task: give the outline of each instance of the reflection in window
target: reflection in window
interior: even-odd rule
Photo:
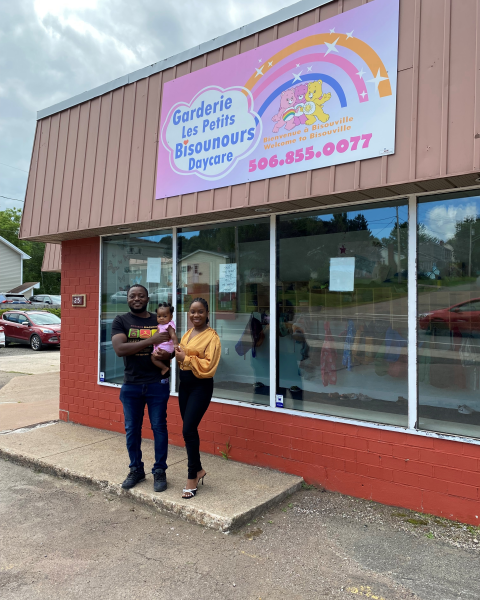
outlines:
[[[180,337],[192,326],[186,316],[191,302],[196,297],[202,297],[208,302],[210,310],[210,324],[219,334],[222,345],[222,357],[214,379],[215,384],[214,393],[216,397],[269,405],[269,292],[269,219],[261,219],[253,221],[243,221],[234,225],[230,224],[178,230],[178,301],[177,328]]]
[[[418,310],[419,314],[418,341],[419,416],[419,426],[424,429],[476,437],[480,436],[480,216],[480,198],[473,194],[455,194],[420,199],[418,207]]]
[[[278,393],[284,395],[284,407],[294,409],[400,425],[407,424],[407,362],[408,208],[405,202],[384,204],[377,208],[360,208],[347,212],[338,211],[280,216],[277,224],[278,250]]]
[[[116,356],[111,343],[111,326],[115,316],[128,312],[127,297],[129,288],[135,284],[140,284],[148,288],[150,300],[148,310],[153,313],[160,302],[167,301],[172,302],[172,231],[161,232],[147,232],[103,238],[101,275],[102,279],[102,299],[100,337],[100,372],[104,372],[104,381],[112,383],[123,383],[124,364],[123,359]]]

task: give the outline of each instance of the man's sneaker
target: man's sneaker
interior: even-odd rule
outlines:
[[[164,469],[156,469],[153,474],[154,478],[154,492],[162,492],[166,490],[167,486],[166,473]]]
[[[136,467],[132,467],[127,477],[122,484],[122,489],[129,489],[134,487],[138,483],[145,480],[145,473],[143,469],[139,471]]]

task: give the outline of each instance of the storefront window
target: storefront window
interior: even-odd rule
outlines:
[[[285,408],[405,426],[407,422],[407,363],[408,329],[407,321],[408,255],[408,204],[403,201],[398,203],[387,203],[369,208],[280,216],[277,223],[278,277],[277,281],[278,394],[282,395]]]
[[[159,232],[146,232],[120,236],[103,237],[101,274],[102,280],[102,290],[100,328],[100,379],[110,383],[122,383],[124,368],[123,359],[116,356],[111,343],[111,325],[116,315],[128,312],[127,298],[128,290],[135,284],[141,284],[148,289],[150,298],[149,311],[154,312],[159,302],[172,300],[172,232],[163,230]]]
[[[480,199],[478,192],[464,195],[455,194],[420,199],[418,206],[418,350],[419,427],[428,430],[476,437],[480,437]]]
[[[269,273],[269,219],[262,219],[228,224],[182,229],[178,229],[178,302],[177,327],[180,338],[192,325],[186,319],[191,300],[201,296],[208,302],[210,310],[210,324],[219,334],[222,345],[222,357],[215,377],[214,397],[269,405],[270,366],[269,359]]]

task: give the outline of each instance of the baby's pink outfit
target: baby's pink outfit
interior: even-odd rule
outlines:
[[[167,351],[171,353],[174,351],[174,343],[170,338],[170,341],[164,342],[158,345],[154,345],[154,352],[159,348]],[[176,332],[175,322],[171,321],[164,325],[158,325],[158,332],[162,333],[168,331],[168,327],[172,327]]]

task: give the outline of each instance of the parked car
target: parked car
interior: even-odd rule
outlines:
[[[110,299],[112,303],[122,303],[126,304],[127,302],[128,292],[126,291],[117,291],[115,294],[111,295]]]
[[[13,342],[30,345],[33,350],[38,351],[47,346],[59,346],[61,338],[61,319],[54,314],[44,311],[17,311],[13,310],[3,313],[0,322],[4,329],[6,345]]]
[[[439,334],[446,333],[454,333],[475,336],[480,336],[480,297],[442,309],[436,310],[419,315],[419,322],[420,328],[428,333],[435,333]]]
[[[0,294],[0,303],[3,304],[30,304],[30,301],[25,298],[22,294],[16,294],[6,293],[4,294]]]
[[[40,295],[36,295],[29,297],[29,301],[34,304],[40,303],[43,304],[50,304],[61,305],[61,295],[48,295],[42,294]]]
[[[4,328],[1,324],[0,326],[0,348],[5,347],[5,337]]]

